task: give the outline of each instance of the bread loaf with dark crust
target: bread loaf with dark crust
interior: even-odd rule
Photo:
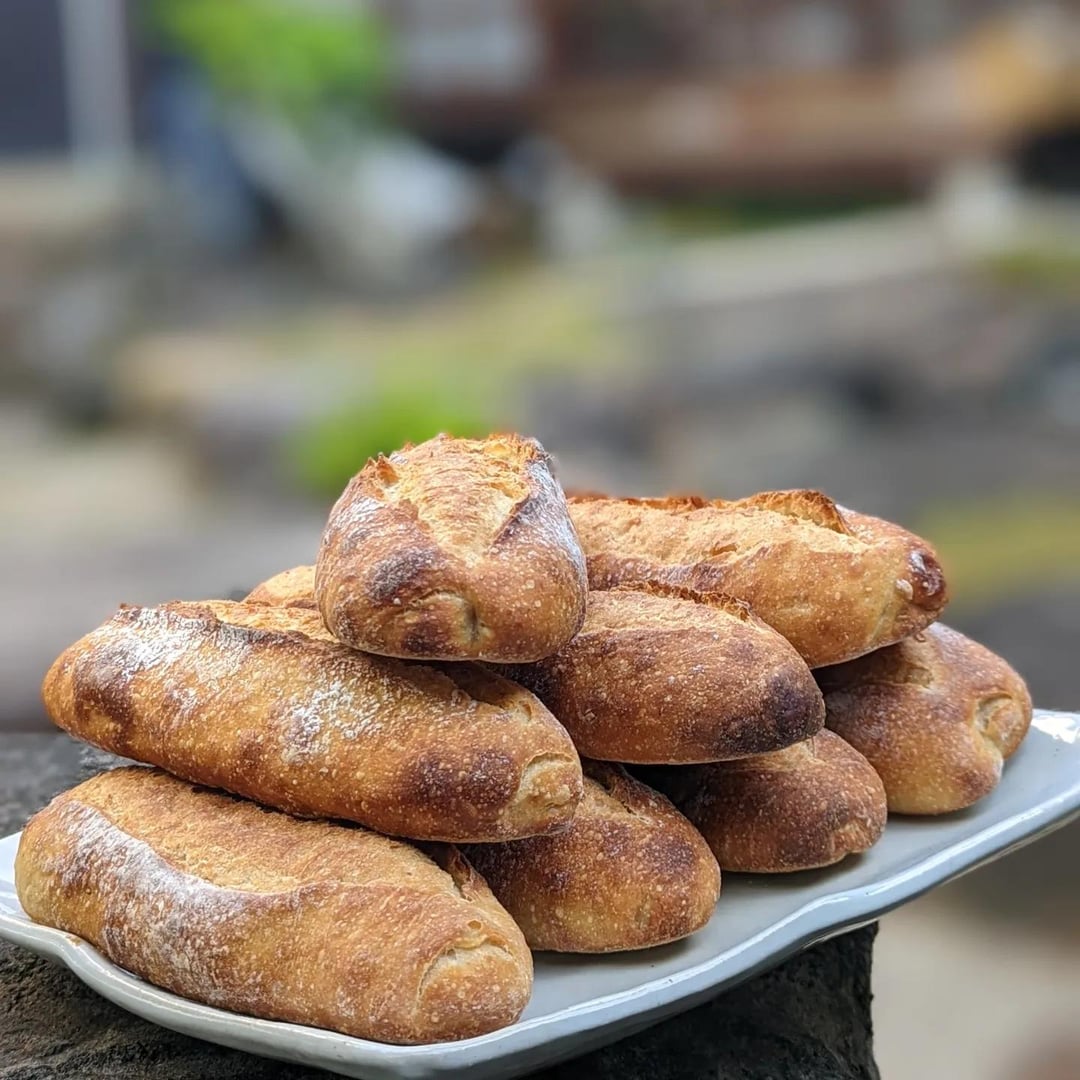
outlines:
[[[311,565],[295,567],[277,574],[257,585],[245,598],[245,602],[269,604],[279,606],[301,607],[315,609],[314,588],[315,567]]]
[[[590,586],[595,589],[653,579],[706,592],[722,591],[748,602],[755,613],[790,641],[812,668],[844,661],[909,636],[936,620],[947,600],[946,586],[935,552],[925,541],[893,524],[841,508],[817,491],[768,492],[734,502],[696,498],[616,499],[599,496],[577,496],[570,499],[571,516],[588,559]]]
[[[206,1004],[254,1016],[315,1026],[387,1043],[427,1043],[478,1036],[516,1021],[531,995],[532,960],[520,931],[458,850],[434,845],[431,858],[412,846],[356,827],[321,821],[300,821],[229,796],[193,786],[157,770],[134,767],[107,772],[62,795],[30,820],[22,835],[15,864],[15,884],[21,904],[31,918],[88,940],[111,960],[156,985]]]
[[[618,765],[585,761],[585,794],[571,825],[559,834],[496,845],[468,845],[466,853],[523,931],[533,950],[596,953],[643,948],[683,938],[703,927],[710,918],[720,891],[720,871],[704,840],[666,798],[632,778]]]
[[[515,435],[495,435],[479,440],[439,437],[369,462],[351,482],[330,513],[316,563],[315,598],[328,627],[343,642],[372,653],[418,659],[481,659],[493,662],[530,662],[555,652],[578,631],[584,617],[587,584],[584,559],[549,458],[538,442]]]
[[[735,758],[778,749],[814,735],[824,724],[824,705],[810,670],[792,646],[739,600],[647,583],[640,586],[589,592],[584,628],[554,655],[531,665],[509,665],[506,674],[538,695],[569,732],[582,756],[631,763],[694,763]]]
[[[72,734],[115,754],[162,767],[189,780],[225,789],[296,815],[350,819],[387,834],[439,840],[503,840],[553,831],[567,824],[581,795],[581,767],[570,737],[534,695],[476,664],[424,665],[362,654],[332,639],[315,610],[214,601],[124,609],[62,653],[46,676],[42,694],[53,721]]]
[[[882,782],[867,760],[832,731],[824,730],[812,738],[779,751],[745,759],[677,769],[643,770],[642,777],[669,793],[677,806],[702,833],[724,871],[775,873],[829,866],[850,854],[865,851],[879,839],[887,819],[886,797]]]
[[[816,675],[825,693],[828,726],[862,753],[881,776],[892,813],[939,814],[969,806],[990,792],[999,782],[1004,761],[1017,749],[1029,729],[1033,704],[1024,681],[1005,660],[958,632],[936,623],[914,637],[842,665],[818,670]]]

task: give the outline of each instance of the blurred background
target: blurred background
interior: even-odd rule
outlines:
[[[0,584],[10,603],[0,626],[0,733],[47,729],[37,687],[53,655],[124,602],[226,595],[312,557],[329,503],[369,454],[447,430],[466,435],[509,426],[538,436],[555,455],[566,485],[641,494],[692,490],[730,498],[766,488],[808,486],[922,532],[940,548],[954,589],[948,620],[1012,660],[1043,707],[1080,708],[1080,13],[1076,5],[985,0],[269,0],[4,0],[0,29]],[[886,1079],[1080,1077],[1079,831],[1074,827],[885,918],[875,976],[878,1056]]]

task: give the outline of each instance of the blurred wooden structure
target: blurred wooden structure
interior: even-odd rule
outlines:
[[[1074,6],[1010,5],[988,0],[704,0],[396,0],[387,7],[399,28],[407,59],[404,107],[412,122],[435,139],[453,144],[498,145],[529,129],[552,135],[581,163],[625,190],[839,190],[922,187],[956,159],[1009,153],[1032,135],[1080,121],[1080,19]]]

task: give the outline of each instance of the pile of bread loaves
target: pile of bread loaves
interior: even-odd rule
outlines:
[[[990,791],[1031,722],[1026,686],[1002,659],[936,622],[947,592],[933,549],[898,526],[840,508],[818,492],[771,492],[735,502],[564,496],[539,443],[509,434],[480,440],[440,437],[367,463],[332,509],[315,566],[292,569],[260,585],[247,599],[124,608],[61,655],[45,678],[44,700],[56,724],[89,743],[155,768],[133,766],[106,773],[58,797],[26,826],[16,862],[17,891],[30,917],[86,938],[118,964],[178,994],[233,1010],[401,1044],[477,1036],[515,1021],[532,991],[532,949],[592,953],[657,945],[694,933],[713,916],[722,869],[766,873],[825,866],[873,845],[888,812],[934,814],[965,807]]]

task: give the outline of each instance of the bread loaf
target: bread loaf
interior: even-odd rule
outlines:
[[[669,793],[677,805],[704,836],[723,870],[757,873],[788,872],[831,865],[850,854],[865,851],[879,839],[886,822],[886,797],[881,781],[867,760],[832,731],[824,730],[812,738],[779,751],[750,758],[681,769],[649,770],[642,775]]]
[[[361,650],[392,656],[429,659],[482,659],[494,662],[529,662],[555,652],[578,631],[585,613],[586,568],[562,492],[551,471],[549,458],[537,441],[513,435],[497,435],[479,441],[441,436],[369,462],[351,482],[330,513],[317,559],[314,596],[328,626],[339,639]]]
[[[926,542],[893,524],[840,508],[818,491],[768,492],[735,502],[707,501],[699,498],[631,499],[580,496],[570,499],[570,512],[587,557],[591,588],[605,588],[651,578],[707,592],[721,591],[747,601],[757,615],[787,638],[812,667],[841,662],[899,640],[933,623],[946,603],[946,587],[935,552]]]
[[[1018,748],[1031,723],[1032,704],[1025,682],[1003,659],[960,633],[936,623],[914,637],[845,664],[816,672],[826,696],[828,726],[863,754],[877,770],[885,786],[890,811],[911,814],[938,814],[966,807],[989,793],[998,783],[1004,761]]]
[[[235,1012],[332,1029],[350,1035],[392,1043],[421,1043],[466,1038],[495,1030],[516,1020],[530,997],[532,959],[519,930],[463,856],[453,847],[436,846],[432,856],[364,829],[320,821],[301,821],[182,781],[157,770],[134,767],[104,773],[62,795],[30,820],[23,833],[14,865],[19,901],[32,919],[86,939],[118,965],[176,994]]]
[[[778,749],[817,733],[824,723],[824,705],[809,668],[786,639],[750,613],[746,604],[726,597],[646,584],[639,587],[590,592],[584,628],[556,654],[534,664],[509,666],[505,674],[536,693],[568,730],[580,753],[590,758],[635,763],[690,763],[735,758]]]
[[[280,606],[292,606],[316,609],[314,597],[314,583],[315,569],[312,564],[293,568],[279,573],[256,586],[245,598],[245,602],[262,603]]]
[[[569,736],[534,695],[475,664],[428,666],[366,655],[334,641],[315,610],[215,601],[201,604],[173,603],[154,608],[125,608],[62,654],[47,674],[42,692],[51,717],[63,729],[110,752],[158,766],[189,780],[222,788],[296,815],[346,818],[391,835],[440,840],[500,840],[548,832],[567,824],[581,795],[581,767]]]
[[[585,795],[569,828],[559,834],[496,845],[470,845],[466,851],[497,897],[517,921],[532,949],[590,953],[637,949],[676,940],[699,930],[710,918],[720,891],[720,870],[703,839],[667,799],[632,778],[620,766],[586,761]]]

